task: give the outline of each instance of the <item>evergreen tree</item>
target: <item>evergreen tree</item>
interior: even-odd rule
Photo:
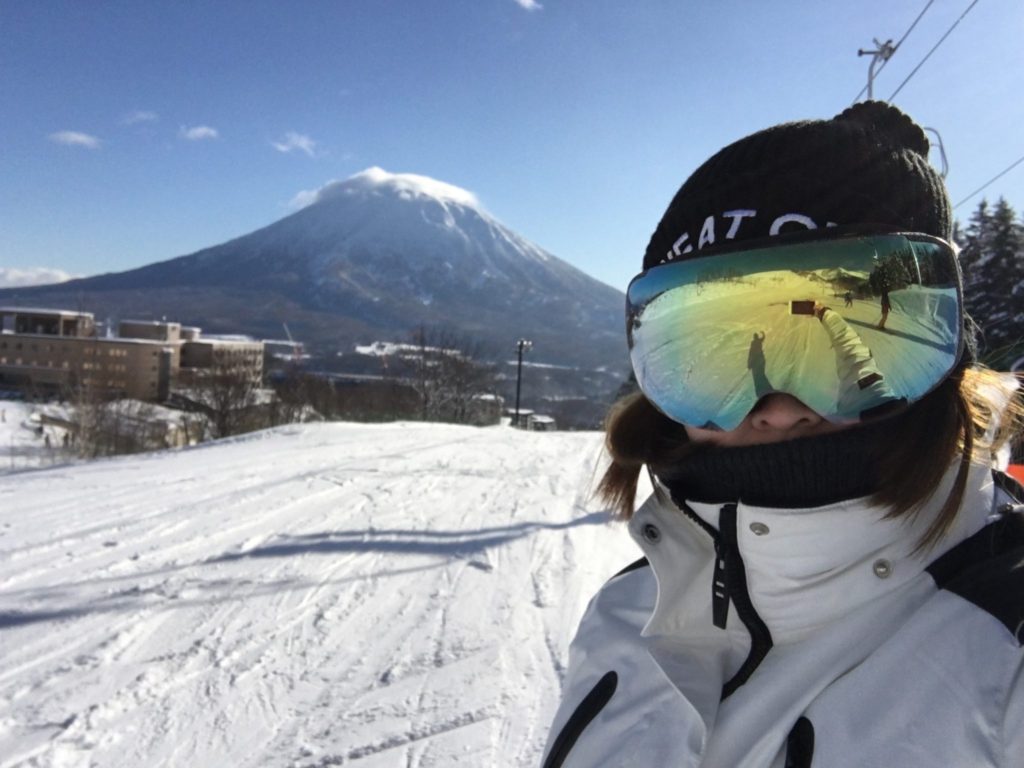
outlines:
[[[961,247],[960,260],[961,268],[963,272],[964,284],[968,294],[972,293],[975,282],[982,279],[981,269],[979,263],[982,259],[982,254],[988,251],[987,245],[990,239],[990,215],[987,200],[983,199],[972,215],[966,230],[961,229],[958,222],[954,229],[954,238]],[[962,235],[962,239],[957,239],[957,233]]]
[[[983,200],[972,216],[966,230],[961,230],[963,239],[960,260],[964,275],[966,308],[981,330],[979,349],[982,359],[996,367],[1002,367],[1019,354],[1011,351],[1024,343],[1024,226],[1017,220],[1013,208],[1001,197],[992,208]]]

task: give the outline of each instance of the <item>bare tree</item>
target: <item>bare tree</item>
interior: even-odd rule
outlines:
[[[209,417],[215,437],[225,437],[245,432],[263,425],[255,411],[259,401],[260,383],[251,371],[244,367],[227,364],[218,364],[211,367],[195,371],[188,395],[192,405]]]
[[[322,387],[317,387],[317,379],[305,373],[296,367],[292,367],[273,383],[274,395],[268,406],[268,418],[272,425],[286,424],[321,418],[332,410],[332,403],[323,403]]]
[[[68,373],[61,397],[69,403],[69,432],[71,436],[71,447],[75,454],[83,458],[92,458],[107,454],[107,445],[101,429],[103,408],[110,398],[98,382],[96,365],[93,361],[95,357],[95,345],[90,345],[86,352],[91,352],[85,360]]]
[[[483,361],[482,346],[473,339],[448,329],[429,329],[421,327],[412,334],[412,344],[407,347],[402,355],[405,382],[414,389],[420,401],[421,419],[461,423],[477,423],[481,420],[478,412],[482,396],[493,395],[496,388],[496,372],[493,364]]]

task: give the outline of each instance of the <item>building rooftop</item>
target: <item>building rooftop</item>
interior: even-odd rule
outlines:
[[[124,323],[142,325],[160,326],[175,325],[179,325],[181,324],[175,321],[159,320],[148,320],[128,319],[124,319],[118,322]]]
[[[22,314],[45,315],[54,315],[64,317],[85,317],[94,318],[93,313],[47,308],[21,307],[10,307],[0,306],[0,314]]]
[[[213,335],[205,334],[200,338],[190,343],[226,344],[249,343],[263,343],[251,337],[243,335]]]

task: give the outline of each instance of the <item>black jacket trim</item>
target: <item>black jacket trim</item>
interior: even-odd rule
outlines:
[[[809,719],[802,716],[796,722],[787,739],[787,750],[784,768],[810,768],[813,759],[815,735],[813,725]]]
[[[624,568],[614,575],[609,581],[644,567],[649,567],[649,562],[646,557],[642,557]]]
[[[736,609],[737,614],[751,635],[751,647],[747,658],[733,677],[724,684],[722,694],[723,700],[746,682],[763,660],[773,646],[773,640],[767,626],[757,613],[749,596],[744,564],[738,548],[737,533],[737,505],[733,503],[722,507],[720,514],[719,558],[724,562],[728,594]]]
[[[1024,645],[1024,515],[1017,513],[1007,513],[940,557],[927,568],[937,586],[960,596],[997,618],[1011,633],[1019,645]]]
[[[618,677],[616,672],[610,671],[603,676],[583,700],[563,727],[554,742],[551,750],[542,768],[560,768],[582,733],[607,704],[616,690]]]

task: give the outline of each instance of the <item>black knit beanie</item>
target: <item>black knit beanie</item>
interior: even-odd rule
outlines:
[[[793,231],[840,225],[876,225],[950,239],[952,226],[951,204],[942,179],[927,161],[929,143],[923,129],[897,108],[883,102],[869,101],[854,105],[832,119],[786,123],[757,132],[722,149],[698,168],[679,189],[650,239],[643,261],[644,270],[667,261],[692,258],[703,248],[728,241],[762,237]]]
[[[644,254],[643,268],[698,256],[702,250],[727,241],[753,239],[806,229],[823,229],[831,226],[860,225],[922,233],[950,240],[952,229],[952,209],[942,178],[928,162],[929,142],[923,130],[899,109],[883,102],[860,102],[831,119],[787,123],[760,131],[723,148],[697,169],[678,190],[652,236]],[[900,433],[901,420],[886,419],[854,430],[786,442],[735,448],[704,448],[676,467],[663,467],[657,474],[677,498],[716,501],[741,499],[770,506],[811,506],[868,494],[878,489],[878,451]],[[960,362],[966,366],[974,356],[970,333],[966,333],[968,347]]]

